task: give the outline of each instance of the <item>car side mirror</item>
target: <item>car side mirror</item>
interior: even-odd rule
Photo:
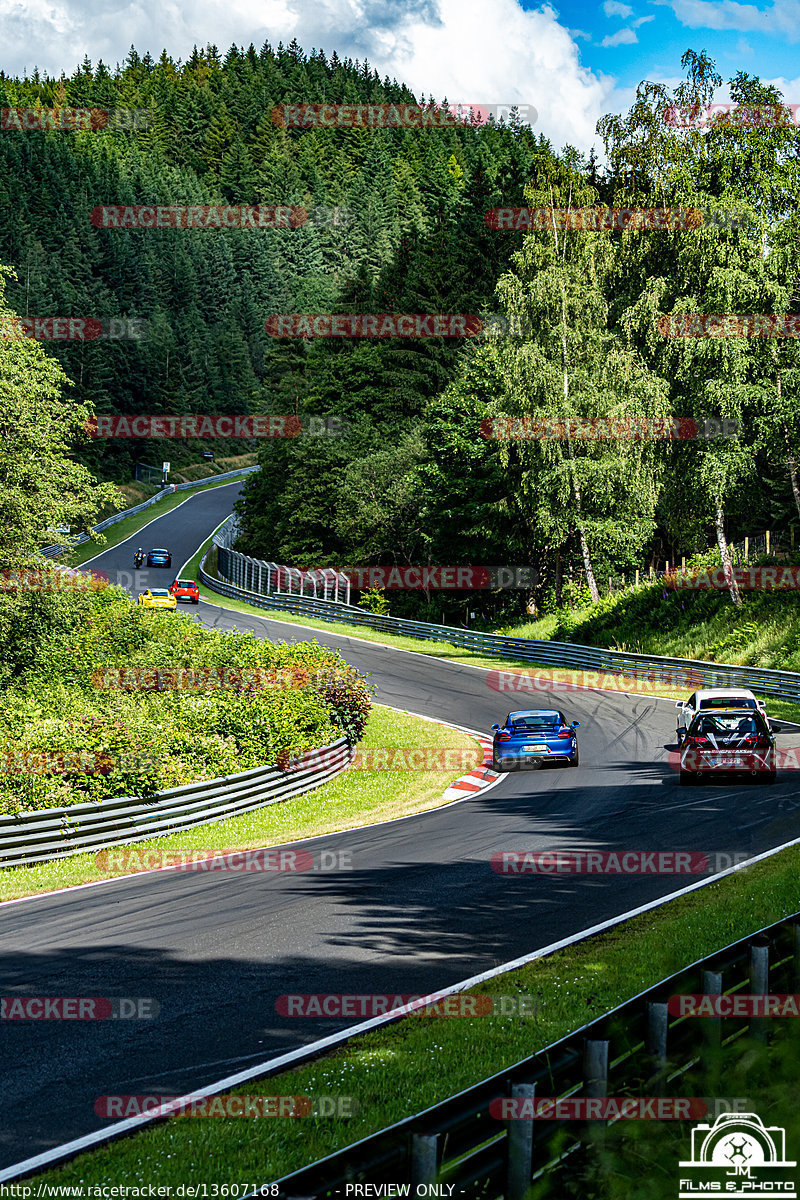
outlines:
[[[494,731],[499,731],[499,727],[500,728],[498,724],[493,724],[490,728]]]
[[[684,702],[682,701],[677,701],[675,705],[676,709],[682,709],[684,706]]]
[[[580,722],[576,721],[575,720],[572,724],[573,729],[574,728],[578,728],[580,726]]]

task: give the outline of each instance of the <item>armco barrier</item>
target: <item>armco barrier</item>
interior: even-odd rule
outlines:
[[[257,767],[241,773],[165,790],[150,804],[135,798],[123,797],[65,807],[26,812],[13,816],[0,815],[0,867],[14,867],[53,860],[110,846],[140,841],[207,823],[214,823],[247,811],[279,802],[316,787],[340,772],[352,760],[355,751],[343,736],[324,749],[314,749],[301,756],[290,772],[272,766]]]
[[[257,470],[257,465],[214,476],[207,477],[201,480],[170,486],[169,490],[163,489],[147,500],[138,505],[120,512],[104,520],[93,527],[95,532],[102,530],[148,508],[173,491],[180,491],[193,489],[213,484],[220,480],[232,479],[249,474]],[[61,545],[51,545],[41,549],[40,553],[47,557],[54,557],[65,548]],[[71,546],[84,544],[90,540],[89,534],[82,534],[72,542]]]
[[[720,1096],[721,1072],[740,1050],[739,1039],[747,1035],[764,1040],[765,1018],[719,1017],[701,1019],[671,1015],[667,1004],[671,995],[712,993],[791,994],[800,990],[800,913],[695,963],[551,1045],[454,1096],[289,1175],[263,1180],[281,1200],[333,1200],[349,1195],[379,1195],[378,1184],[411,1185],[410,1195],[480,1196],[482,1200],[527,1200],[533,1181],[541,1181],[537,1195],[557,1195],[555,1190],[544,1191],[544,1176],[583,1148],[580,1135],[587,1123],[565,1120],[502,1120],[493,1115],[504,1097],[524,1102],[546,1097],[711,1097]],[[690,1120],[706,1120],[712,1125],[718,1112],[703,1113],[697,1103],[695,1115],[682,1123],[688,1142]],[[711,1043],[720,1049],[715,1069],[701,1070]],[[444,1180],[451,1191],[413,1191],[413,1185],[434,1185]],[[720,1111],[732,1111],[733,1096],[720,1104]]]
[[[367,627],[383,632],[425,640],[442,642],[486,656],[529,662],[550,667],[559,667],[626,677],[663,685],[674,692],[685,693],[700,687],[744,687],[769,697],[800,703],[800,673],[628,653],[570,643],[510,637],[453,627],[372,614],[355,606],[284,592],[273,592],[267,595],[238,586],[226,579],[212,577],[205,569],[205,556],[199,570],[201,581],[210,589],[228,597],[242,599],[257,607],[277,609],[320,620]],[[226,546],[226,530],[224,525],[213,538],[223,565],[244,556]],[[535,691],[519,693],[521,701],[535,702]]]

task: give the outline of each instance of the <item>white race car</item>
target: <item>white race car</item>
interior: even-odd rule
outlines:
[[[677,715],[677,739],[679,745],[683,745],[687,729],[699,711],[729,709],[747,709],[760,712],[766,717],[765,704],[747,689],[718,689],[701,689],[692,694],[688,700],[676,702]]]

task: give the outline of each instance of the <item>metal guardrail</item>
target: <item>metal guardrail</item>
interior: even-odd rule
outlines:
[[[169,494],[173,491],[181,491],[205,486],[221,480],[237,478],[251,473],[259,469],[256,465],[213,476],[207,477],[201,480],[175,485],[171,485],[169,490],[163,489],[147,500],[138,505],[111,516],[93,527],[95,532],[100,531],[146,509],[161,500],[165,494]],[[41,554],[47,557],[52,557],[61,552],[65,547],[59,544],[45,547],[40,550]],[[70,547],[84,544],[90,540],[89,534],[82,534],[71,543]]]
[[[298,758],[287,771],[273,765],[259,767],[237,774],[163,790],[152,803],[133,797],[120,797],[96,802],[20,813],[14,816],[0,815],[0,867],[14,867],[55,860],[75,854],[140,841],[186,829],[196,825],[219,822],[240,813],[279,802],[317,787],[340,772],[353,758],[355,751],[343,736],[324,749],[313,749]]]
[[[507,1097],[519,1099],[624,1096],[707,1096],[715,1094],[721,1069],[745,1034],[765,1040],[765,1018],[670,1016],[666,1003],[674,994],[793,993],[800,989],[800,912],[696,962],[556,1042],[466,1090],[304,1168],[270,1181],[281,1200],[341,1200],[345,1185],[386,1184],[415,1186],[442,1183],[452,1186],[451,1195],[484,1200],[526,1200],[531,1185],[583,1148],[581,1132],[606,1122],[499,1120],[489,1111],[491,1103]],[[698,1065],[710,1057],[716,1061],[710,1070]],[[709,1046],[719,1049],[709,1057]]]
[[[486,656],[525,661],[535,664],[624,677],[662,685],[677,691],[692,690],[698,687],[744,687],[769,697],[800,703],[800,673],[686,659],[644,655],[561,642],[509,637],[488,633],[473,632],[466,629],[369,613],[355,606],[280,591],[266,595],[210,575],[205,569],[206,555],[200,565],[199,575],[206,587],[222,595],[243,600],[257,607],[283,610],[301,616],[368,628],[397,635],[449,644]],[[519,688],[511,678],[508,687],[499,690],[534,699],[538,691],[534,679],[529,690]],[[581,683],[565,683],[563,688],[600,686],[585,676]],[[552,680],[540,692],[557,690]],[[221,545],[216,534],[213,540],[219,554]]]

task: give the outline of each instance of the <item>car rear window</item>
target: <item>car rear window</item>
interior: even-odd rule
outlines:
[[[700,701],[700,708],[704,709],[739,708],[756,709],[757,706],[755,701],[746,697],[733,696],[731,697],[713,697],[705,698]]]
[[[177,586],[187,588],[193,588],[195,585],[194,581],[190,580],[184,580],[178,579],[173,586]]]
[[[522,731],[552,729],[559,723],[556,718],[526,718],[512,722],[512,728]]]
[[[164,589],[157,590],[151,590],[151,596],[159,598],[169,598],[170,594],[168,590]]]
[[[689,732],[693,735],[710,736],[727,736],[731,734],[763,734],[767,732],[766,726],[763,720],[757,712],[740,712],[732,712],[702,713],[697,715],[691,724]]]

